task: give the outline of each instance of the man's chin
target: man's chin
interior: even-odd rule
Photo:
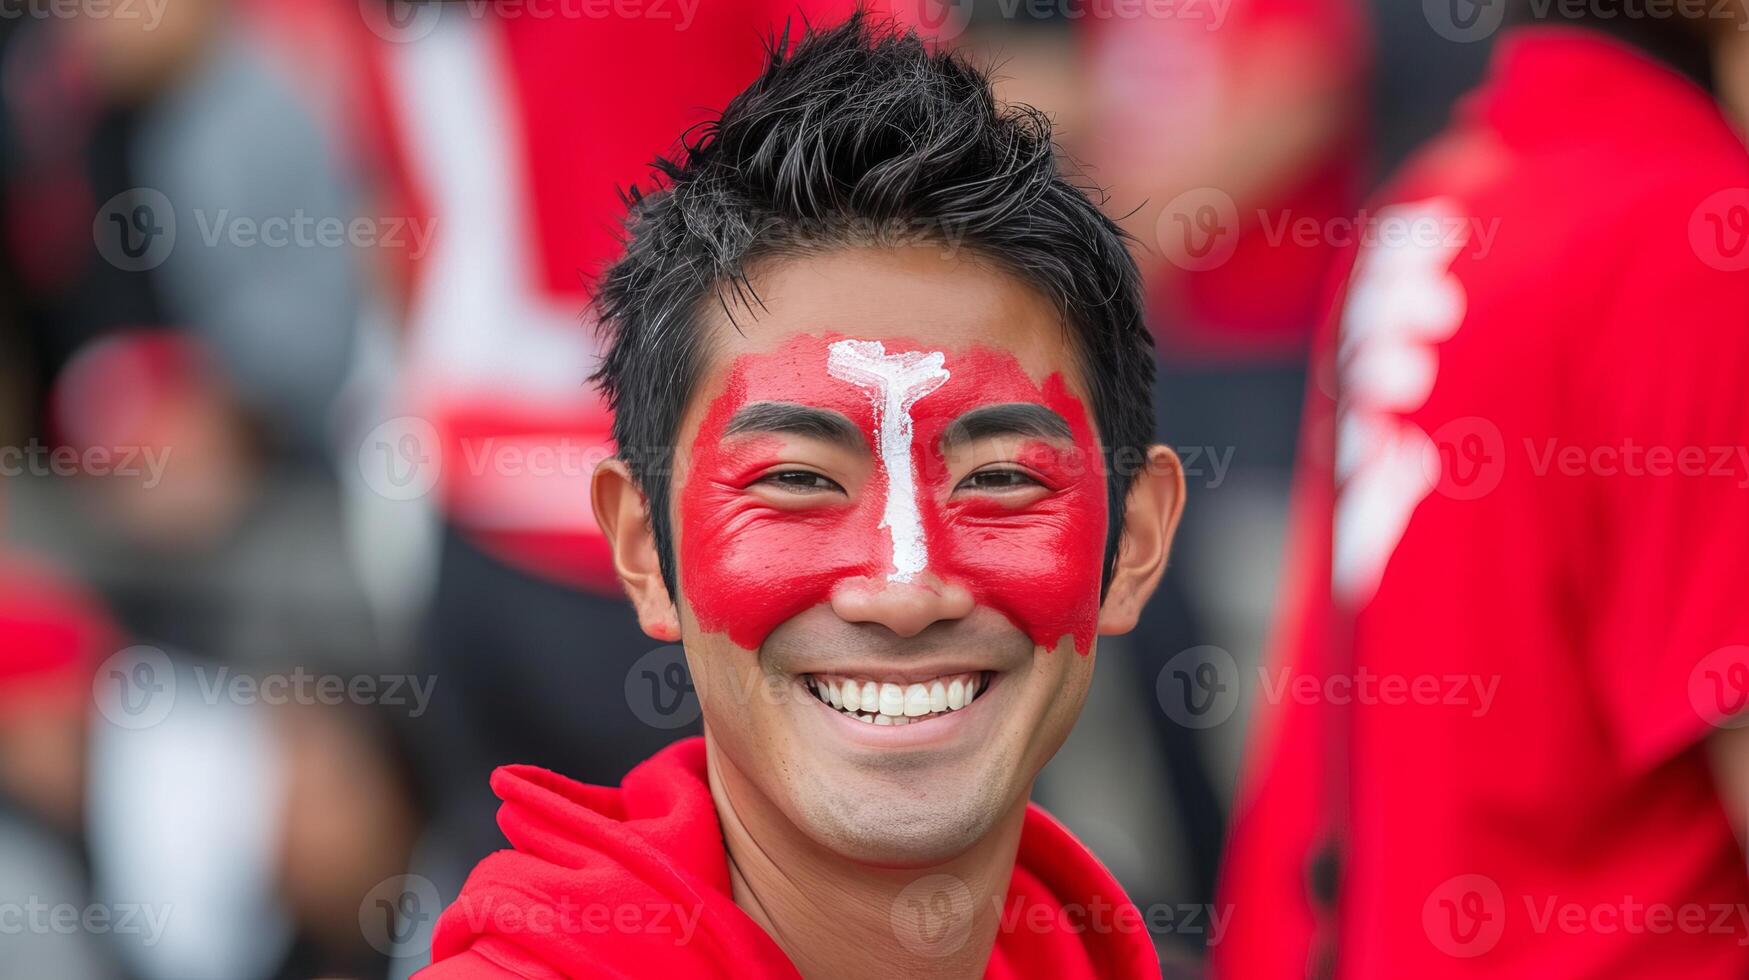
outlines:
[[[1004,799],[1001,786],[970,784],[942,790],[904,792],[885,780],[860,779],[848,775],[816,781],[797,818],[804,832],[825,848],[849,860],[876,867],[917,868],[939,865],[962,855],[986,838],[1016,801]]]
[[[891,720],[909,723],[881,725],[867,720],[868,713],[849,710],[810,676],[798,677],[796,697],[783,706],[790,745],[791,813],[806,834],[826,848],[846,858],[874,866],[902,868],[936,865],[961,855],[985,838],[1007,813],[1024,802],[1025,781],[1017,781],[1024,753],[1006,744],[1004,718],[1018,707],[1021,688],[995,672],[983,672],[975,678],[976,691],[954,692],[946,709]]]

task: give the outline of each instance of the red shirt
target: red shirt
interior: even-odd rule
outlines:
[[[692,738],[668,747],[630,773],[619,788],[585,786],[537,767],[519,766],[498,769],[492,786],[503,801],[498,821],[513,848],[483,860],[438,923],[432,951],[434,965],[418,974],[424,980],[521,977],[799,978],[780,946],[734,903],[721,829],[708,788],[703,738]],[[998,939],[985,976],[991,980],[1118,980],[1159,977],[1159,962],[1140,915],[1096,857],[1042,810],[1029,804]]]
[[[1311,387],[1283,657],[1261,676],[1262,720],[1241,794],[1222,893],[1234,914],[1215,961],[1224,977],[1302,976],[1315,938],[1306,866],[1330,825],[1341,826],[1336,975],[1343,977],[1749,976],[1749,876],[1710,774],[1702,743],[1749,693],[1749,156],[1706,91],[1662,63],[1597,33],[1556,29],[1524,30],[1503,40],[1489,82],[1385,196],[1379,231],[1420,229],[1418,243],[1362,248]]]

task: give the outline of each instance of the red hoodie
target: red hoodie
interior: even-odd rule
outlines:
[[[629,773],[620,788],[587,786],[531,765],[504,767],[495,772],[491,786],[503,801],[498,822],[513,848],[485,858],[437,924],[432,965],[419,974],[420,980],[520,977],[796,978],[800,976],[779,946],[733,902],[724,843],[706,779],[704,740],[692,737],[667,748]],[[1160,976],[1158,960],[1140,913],[1094,855],[1038,806],[1029,805],[995,948],[986,972],[987,979],[1117,980]]]

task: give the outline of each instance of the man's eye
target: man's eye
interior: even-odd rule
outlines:
[[[969,475],[960,482],[959,488],[964,489],[991,491],[1003,491],[1041,485],[1039,481],[1022,471],[1014,469],[988,469],[978,471]]]
[[[790,492],[805,493],[828,491],[843,492],[843,488],[833,480],[813,471],[790,470],[771,473],[754,482],[773,485]]]

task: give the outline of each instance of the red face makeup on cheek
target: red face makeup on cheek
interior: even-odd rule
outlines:
[[[756,649],[776,626],[812,606],[828,602],[835,586],[849,578],[903,581],[914,571],[960,585],[1049,650],[1068,634],[1079,652],[1089,651],[1097,619],[1106,527],[1105,476],[1087,411],[1057,374],[1036,385],[1009,353],[980,348],[934,360],[927,345],[889,339],[877,345],[838,337],[798,337],[774,352],[742,355],[731,365],[727,383],[701,423],[688,474],[679,495],[681,583],[703,630],[726,633],[740,647]],[[768,400],[842,412],[862,433],[871,458],[870,479],[850,496],[822,496],[803,509],[781,509],[750,489],[761,475],[783,468],[785,439],[770,435],[725,436],[730,421],[742,406]],[[955,491],[941,439],[963,414],[979,407],[1020,402],[1048,407],[1068,422],[1073,446],[1039,440],[1008,459],[1046,487],[1010,505],[1001,494]],[[909,426],[909,474],[899,473],[899,487],[914,479],[914,507],[886,499],[894,482],[885,465],[903,433],[894,428],[896,399],[884,399],[882,384],[845,367],[847,353],[888,363],[916,397],[902,403]]]

